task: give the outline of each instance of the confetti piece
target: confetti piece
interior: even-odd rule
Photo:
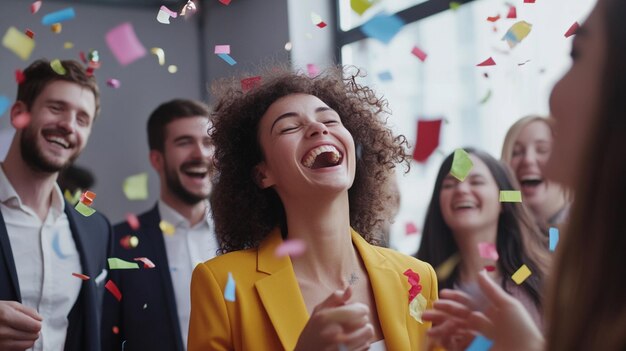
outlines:
[[[496,270],[496,267],[492,265],[488,265],[484,267],[488,272],[492,272]]]
[[[4,114],[8,109],[11,105],[11,102],[6,96],[0,95],[0,116],[4,115]]]
[[[524,3],[535,3],[535,0],[524,0]]]
[[[287,42],[284,47],[286,51],[291,51],[292,49],[292,44],[291,42]]]
[[[119,63],[123,66],[127,65],[146,55],[146,50],[137,37],[131,22],[126,22],[115,27],[107,32],[105,36],[105,40],[111,51]]]
[[[315,64],[307,64],[307,72],[309,77],[312,78],[317,77],[315,76],[319,75],[319,70]]]
[[[145,173],[141,173],[127,177],[123,183],[123,191],[127,199],[132,200],[144,200],[148,198],[148,174],[144,172]]]
[[[29,29],[27,29],[26,28],[25,33],[29,38],[34,39],[34,35],[35,35],[33,31]]]
[[[80,199],[81,194],[81,190],[79,189],[76,190],[73,195],[67,188],[64,192],[64,197],[70,204],[75,205]]]
[[[494,58],[490,57],[489,58],[482,62],[478,64],[477,65],[477,66],[482,67],[487,66],[491,66],[496,65],[496,62],[492,59]]]
[[[426,310],[427,304],[427,300],[422,296],[424,295],[419,294],[419,295],[409,303],[409,312],[410,316],[420,323],[423,323],[422,316],[423,312]]]
[[[508,42],[507,43],[511,49],[513,48],[529,35],[533,25],[525,21],[519,21],[511,26],[511,27],[506,33],[501,40]]]
[[[75,13],[74,8],[70,7],[65,9],[50,13],[43,16],[41,23],[46,26],[65,21],[70,20],[75,18]]]
[[[391,72],[387,71],[382,72],[378,73],[378,76],[379,80],[384,81],[389,81],[393,80],[393,78]]]
[[[176,65],[169,65],[167,69],[169,73],[173,74],[177,72],[178,69]]]
[[[423,62],[426,60],[427,56],[427,54],[421,50],[421,49],[416,46],[414,46],[411,52],[411,53]]]
[[[120,87],[121,85],[120,81],[118,79],[110,78],[111,79],[107,79],[106,84],[110,87],[116,89]]]
[[[165,6],[161,6],[158,13],[156,18],[159,23],[166,24],[170,24],[170,17],[175,18],[177,18],[178,14],[177,12],[172,11]]]
[[[140,223],[136,215],[132,214],[133,213],[128,213],[127,215],[126,213],[126,218],[127,222],[132,230],[138,230],[140,227]]]
[[[509,5],[509,10],[506,18],[509,19],[513,19],[517,18],[516,8],[517,7]]]
[[[487,17],[487,21],[491,22],[495,22],[499,20],[502,17],[498,14],[497,16],[493,16]]]
[[[311,12],[310,17],[313,24],[313,25],[317,25],[321,22],[323,22],[322,18],[317,13],[313,12]]]
[[[138,246],[139,242],[138,238],[135,236],[129,235],[127,235],[120,238],[120,246],[127,250],[134,248]]]
[[[18,69],[15,72],[15,79],[17,84],[20,84],[24,82],[25,78],[25,76],[22,70]],[[1,116],[1,112],[0,114]]]
[[[419,162],[425,162],[438,146],[439,142],[442,119],[435,120],[419,120],[417,124],[417,134],[416,145],[413,154],[413,159]]]
[[[107,259],[109,267],[109,269],[139,269],[139,265],[137,263],[125,261],[121,259],[113,257]]]
[[[454,1],[452,3],[451,1],[449,5],[450,9],[450,10],[455,11],[459,9],[461,5],[461,3]]]
[[[241,80],[241,87],[243,92],[246,92],[260,85],[262,80],[261,76],[256,76],[247,78]]]
[[[72,49],[74,46],[75,45],[71,42],[65,42],[64,45],[64,49]]]
[[[469,155],[465,150],[461,149],[456,149],[454,152],[452,165],[451,166],[450,174],[457,179],[462,182],[467,176],[473,167],[473,163]]]
[[[89,280],[91,278],[88,276],[83,274],[77,273],[72,273],[72,275],[85,281],[85,280]]]
[[[119,301],[121,301],[122,297],[122,295],[120,291],[116,285],[112,280],[108,280],[106,284],[105,283],[105,288]]]
[[[350,0],[351,9],[360,15],[362,15],[366,10],[370,8],[373,4],[374,3],[369,0]]]
[[[145,257],[138,257],[133,259],[136,261],[141,261],[144,265],[143,269],[144,268],[155,268],[155,264],[149,259]]]
[[[75,206],[75,209],[84,216],[87,217],[91,216],[92,214],[96,212],[96,210],[83,204],[82,202],[78,202]]]
[[[480,257],[491,260],[496,261],[498,260],[499,256],[496,249],[496,245],[494,243],[482,242],[477,244],[480,256]]]
[[[15,129],[22,129],[26,127],[30,123],[31,117],[30,118],[30,113],[26,112],[24,112],[13,118],[11,119],[11,123]]]
[[[35,41],[27,36],[27,35],[21,32],[14,27],[10,26],[7,30],[2,40],[2,45],[11,51],[23,60],[28,60],[35,46]]]
[[[559,231],[558,229],[554,227],[550,227],[549,230],[549,250],[553,252],[555,250],[559,240]]]
[[[405,235],[419,234],[419,231],[416,225],[412,222],[407,222],[405,225]]]
[[[528,267],[527,267],[524,263],[511,277],[514,282],[518,285],[522,284],[532,273]]]
[[[196,4],[191,0],[188,0],[181,10],[180,15],[183,16],[190,16],[194,14],[197,10]]]
[[[403,274],[408,277],[407,278],[408,282],[411,286],[409,290],[409,302],[413,301],[415,297],[419,295],[422,290],[422,286],[418,283],[420,282],[420,278],[419,274],[413,271],[409,267]]]
[[[396,15],[390,15],[384,12],[378,14],[369,20],[360,27],[362,32],[368,37],[376,39],[386,44],[388,44],[404,25],[404,21]]]
[[[492,347],[493,343],[494,342],[481,335],[477,335],[472,342],[465,351],[487,351]]]
[[[289,239],[282,242],[276,249],[274,253],[275,257],[282,257],[286,256],[295,257],[302,255],[306,250],[306,244],[303,240],[297,239]]]
[[[31,14],[34,14],[38,12],[41,7],[42,3],[43,2],[39,0],[34,2],[33,2],[30,7],[30,10]]]
[[[230,54],[230,45],[215,45],[214,53],[217,54]]]
[[[164,51],[162,48],[156,47],[154,47],[150,49],[150,52],[156,56],[157,56],[159,65],[163,66],[165,63],[165,56]]]
[[[531,61],[530,59],[528,60],[524,61],[526,62],[518,63],[518,66],[522,66]]]
[[[54,59],[56,60],[52,60],[50,63],[51,68],[58,74],[60,75],[64,75],[67,73],[60,60],[58,59]]]
[[[570,28],[569,28],[565,34],[564,33],[565,38],[575,35],[580,26],[579,26],[578,22],[574,22]]]
[[[159,224],[159,226],[163,233],[167,235],[173,235],[175,232],[175,227],[167,221],[161,220]]]
[[[229,5],[231,1],[232,0],[219,0],[220,2],[221,3],[225,5]]]
[[[58,258],[62,259],[66,259],[68,256],[64,254],[61,248],[60,241],[60,236],[59,232],[55,232],[55,233],[52,240],[52,247],[54,251]]]
[[[438,281],[445,281],[453,272],[456,267],[460,261],[460,257],[458,253],[455,253],[435,268],[436,274]]]
[[[318,23],[316,26],[320,28],[323,28],[327,26],[327,24],[326,23],[322,21],[323,22]]]
[[[60,33],[62,30],[62,25],[60,23],[56,23],[51,25],[51,31],[56,34]]]
[[[224,292],[224,297],[226,301],[234,302],[235,300],[235,288],[236,286],[235,281],[231,273],[232,272],[228,272],[228,279]]]
[[[520,191],[516,190],[501,190],[500,193],[500,202],[522,202],[522,196]]]
[[[115,326],[112,327],[112,332],[117,335],[118,333],[119,335],[119,327]]]
[[[144,311],[147,307],[147,304],[144,304],[143,307]]]
[[[237,62],[228,54],[218,54],[219,57],[230,65],[232,66],[236,64]]]
[[[492,94],[492,90],[490,88],[485,95],[479,102],[479,104],[484,104],[490,100]]]
[[[80,201],[81,202],[87,206],[91,206],[96,197],[96,193],[90,191],[86,191],[81,194]]]

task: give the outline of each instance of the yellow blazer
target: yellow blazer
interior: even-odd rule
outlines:
[[[273,251],[283,242],[279,229],[274,229],[258,248],[238,251],[219,256],[197,266],[193,273],[191,285],[191,311],[188,344],[188,351],[227,350],[293,350],[309,316],[289,256],[276,258]],[[421,293],[427,301],[427,308],[432,307],[432,302],[437,299],[437,281],[434,270],[429,264],[395,251],[371,245],[352,229],[352,240],[363,261],[369,277],[387,350],[426,350],[426,330],[430,327],[429,323],[420,324],[409,313],[409,290],[411,286],[403,272],[410,268],[420,276]],[[230,271],[236,284],[236,301],[225,301],[224,293]]]

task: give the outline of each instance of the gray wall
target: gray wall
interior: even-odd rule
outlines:
[[[36,58],[78,58],[78,52],[97,48],[103,67],[95,72],[100,83],[102,112],[95,124],[88,145],[76,163],[91,170],[97,178],[95,208],[107,215],[113,223],[122,220],[127,212],[141,213],[151,207],[158,197],[158,177],[149,164],[145,126],[149,114],[159,103],[178,97],[200,99],[206,96],[200,72],[205,72],[207,81],[250,69],[269,58],[285,61],[288,57],[283,45],[288,41],[287,0],[235,0],[227,7],[216,1],[205,2],[203,34],[198,32],[198,18],[189,20],[173,19],[171,25],[162,25],[155,20],[159,6],[136,8],[44,1],[39,13],[31,15],[29,11],[30,1],[16,0],[3,0],[0,15],[0,36],[12,25],[21,30],[29,28],[35,32],[36,47],[28,62],[24,62],[4,47],[0,47],[0,94],[14,99],[16,92],[15,69],[24,67]],[[112,55],[104,40],[104,34],[111,28],[125,21],[132,22],[138,37],[148,50],[152,47],[162,47],[165,51],[166,66],[159,66],[156,57],[151,54],[125,67],[120,66]],[[122,182],[127,176],[141,172],[149,172],[150,199],[143,201],[128,201],[122,191]],[[61,34],[53,34],[49,28],[40,24],[42,15],[72,5],[78,15],[75,19],[64,23]],[[239,63],[232,67],[213,54],[214,44],[231,44],[231,56]],[[0,150],[0,157],[4,159],[3,146],[12,129],[6,112],[0,119]],[[120,89],[113,89],[104,84],[107,78],[118,78],[121,82]],[[166,70],[170,63],[178,66],[177,74],[171,74]],[[200,41],[207,43],[204,61],[200,52]],[[74,42],[74,49],[63,49],[64,41]]]

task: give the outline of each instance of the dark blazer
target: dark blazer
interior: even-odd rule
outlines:
[[[103,215],[97,212],[89,217],[85,217],[76,211],[70,204],[65,202],[65,210],[80,259],[83,273],[92,278],[83,282],[78,298],[68,316],[69,323],[64,351],[85,350],[100,350],[101,341],[100,334],[101,307],[106,279],[96,284],[95,280],[106,268],[106,261],[107,255],[110,250],[110,240],[112,235],[110,223]],[[5,223],[0,210],[0,300],[8,300],[22,302],[17,274],[13,255]]]
[[[110,294],[104,297],[103,318],[103,351],[119,351],[123,341],[125,351],[184,351],[170,271],[162,232],[159,226],[161,219],[156,205],[151,210],[138,216],[140,227],[136,232],[125,222],[114,225],[114,245],[112,257],[117,257],[129,262],[138,257],[147,257],[155,264],[155,268],[143,270],[143,263],[139,262],[141,269],[119,270],[110,270],[110,276],[123,294],[120,303]],[[135,235],[139,240],[138,247],[129,249],[121,247],[120,240],[127,235]],[[115,325],[120,332],[116,335],[112,330]]]

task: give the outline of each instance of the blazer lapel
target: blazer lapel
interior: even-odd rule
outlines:
[[[0,263],[0,268],[4,265],[5,272],[0,275],[7,275],[10,280],[10,286],[0,288],[0,296],[5,296],[6,293],[8,296],[2,298],[9,298],[11,295],[16,301],[21,302],[21,296],[14,259],[5,223],[1,211],[0,213],[0,252],[4,260],[4,264]]]
[[[274,256],[275,248],[283,242],[278,228],[274,229],[263,242],[258,249],[257,270],[270,275],[257,281],[255,285],[263,305],[276,331],[284,349],[291,350],[295,348],[300,334],[307,322],[309,317],[289,256],[278,258]]]
[[[359,252],[368,273],[373,292],[379,319],[384,337],[386,346],[388,350],[412,350],[407,331],[408,301],[408,294],[409,286],[403,282],[402,277],[397,271],[392,269],[387,263],[385,257],[378,252],[357,233],[352,229],[352,239],[354,244]],[[398,300],[405,300],[407,303],[398,303]]]

